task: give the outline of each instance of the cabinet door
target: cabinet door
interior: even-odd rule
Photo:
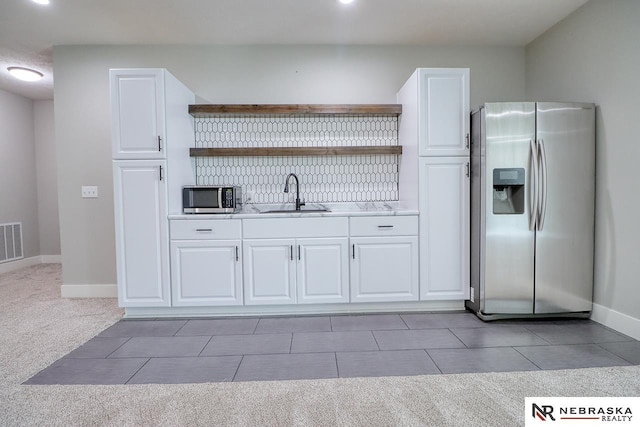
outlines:
[[[117,273],[119,305],[123,307],[170,306],[169,280],[168,229],[166,191],[166,182],[162,174],[166,167],[165,161],[130,161],[114,161],[114,194]]]
[[[316,239],[296,239],[297,281],[298,303],[326,303],[349,302],[348,251],[348,238],[318,238]]]
[[[112,121],[113,159],[156,159],[165,157],[164,82],[162,70],[137,70],[110,70],[110,80]]]
[[[291,304],[296,302],[294,249],[295,239],[262,239],[258,240],[243,240],[244,261],[243,265],[245,298],[245,304],[250,305],[275,304]]]
[[[401,237],[364,237],[351,239],[351,302],[384,301],[403,301],[418,300],[418,238],[411,236],[403,236]]]
[[[198,241],[171,241],[171,277],[173,306],[205,306],[228,305],[242,305],[242,270],[239,250],[241,245],[241,240],[202,240]]]
[[[469,160],[465,157],[437,158],[429,157],[420,159],[420,296],[421,300],[448,300],[469,299],[470,276],[469,265],[470,260],[469,233],[470,210],[469,175]]]
[[[456,156],[469,154],[469,69],[422,69],[419,76],[419,156]]]

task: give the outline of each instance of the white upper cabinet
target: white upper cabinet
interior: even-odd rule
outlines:
[[[469,69],[418,69],[417,74],[418,81],[419,151],[419,156],[456,156],[469,155]]]
[[[110,77],[112,123],[112,143],[114,159],[160,159],[166,157],[165,144],[165,108],[164,73],[162,69],[117,69],[111,70]]]
[[[465,157],[426,157],[420,159],[420,258],[420,300],[463,300],[469,298],[470,280],[470,247],[469,238],[470,215],[469,210],[470,197],[469,160]]]
[[[166,162],[153,160],[114,161],[114,195],[118,298],[120,307],[158,307],[171,305],[169,274],[167,207],[167,190],[166,181],[163,175],[166,168]]]

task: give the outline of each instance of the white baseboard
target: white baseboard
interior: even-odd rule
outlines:
[[[640,319],[635,318],[595,303],[594,302],[592,312],[591,319],[601,324],[633,338],[640,341]]]
[[[222,317],[245,316],[278,315],[315,315],[404,312],[451,311],[464,311],[464,300],[455,301],[420,301],[398,302],[345,303],[333,304],[306,304],[251,306],[181,307],[129,307],[125,309],[125,318],[174,317]]]
[[[57,263],[61,263],[61,255],[41,255],[40,257],[43,264]]]
[[[117,284],[84,284],[64,285],[61,286],[61,296],[64,298],[117,298]]]
[[[0,264],[0,274],[27,267],[40,264],[42,263],[40,255],[33,257],[25,258]]]

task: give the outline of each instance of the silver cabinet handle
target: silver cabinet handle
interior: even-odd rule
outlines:
[[[470,177],[470,164],[468,161],[466,164],[466,177]]]
[[[163,179],[163,167],[161,166],[159,166],[159,178],[161,182]]]
[[[198,232],[212,232],[212,229],[210,228],[199,228],[195,230]]]
[[[355,259],[355,244],[352,244],[352,258]]]
[[[298,247],[298,260],[301,260],[301,248],[299,244]]]
[[[538,205],[538,165],[537,150],[536,143],[532,140],[530,140],[530,150],[531,162],[533,163],[533,167],[531,169],[532,175],[533,173],[532,184],[533,190],[531,190],[530,207],[529,229],[533,231],[535,230]]]
[[[470,146],[470,137],[468,132],[465,137],[466,141],[466,148],[468,149]]]
[[[235,255],[236,261],[239,261],[239,249],[237,245],[235,248]]]
[[[547,195],[547,164],[545,147],[544,140],[540,139],[538,143],[538,147],[540,158],[540,164],[541,172],[540,176],[541,184],[541,191],[540,204],[538,216],[538,221],[537,228],[539,231],[543,230],[546,215]]]
[[[293,260],[293,245],[290,245],[290,260]]]
[[[159,136],[157,137],[158,141],[158,151],[161,151],[162,150],[161,145],[161,136]]]
[[[378,225],[377,227],[380,229],[389,229],[394,228],[394,225]]]

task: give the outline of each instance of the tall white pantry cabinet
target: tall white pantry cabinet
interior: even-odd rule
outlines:
[[[165,69],[110,69],[110,80],[114,187],[115,229],[118,293],[119,305],[123,307],[171,307],[169,268],[169,235],[167,214],[181,212],[180,189],[182,183],[194,181],[187,150],[192,142],[193,128],[192,119],[188,112],[188,105],[195,102],[194,94]],[[169,150],[182,151],[178,156],[168,155]],[[168,157],[172,159],[171,174],[168,167]]]
[[[399,131],[407,163],[403,163],[400,171],[401,189],[400,199],[415,200],[417,192],[419,211],[420,300],[464,300],[469,298],[469,220],[470,174],[469,151],[470,138],[469,131],[469,69],[422,68],[416,70],[398,93],[398,101],[403,107]]]

